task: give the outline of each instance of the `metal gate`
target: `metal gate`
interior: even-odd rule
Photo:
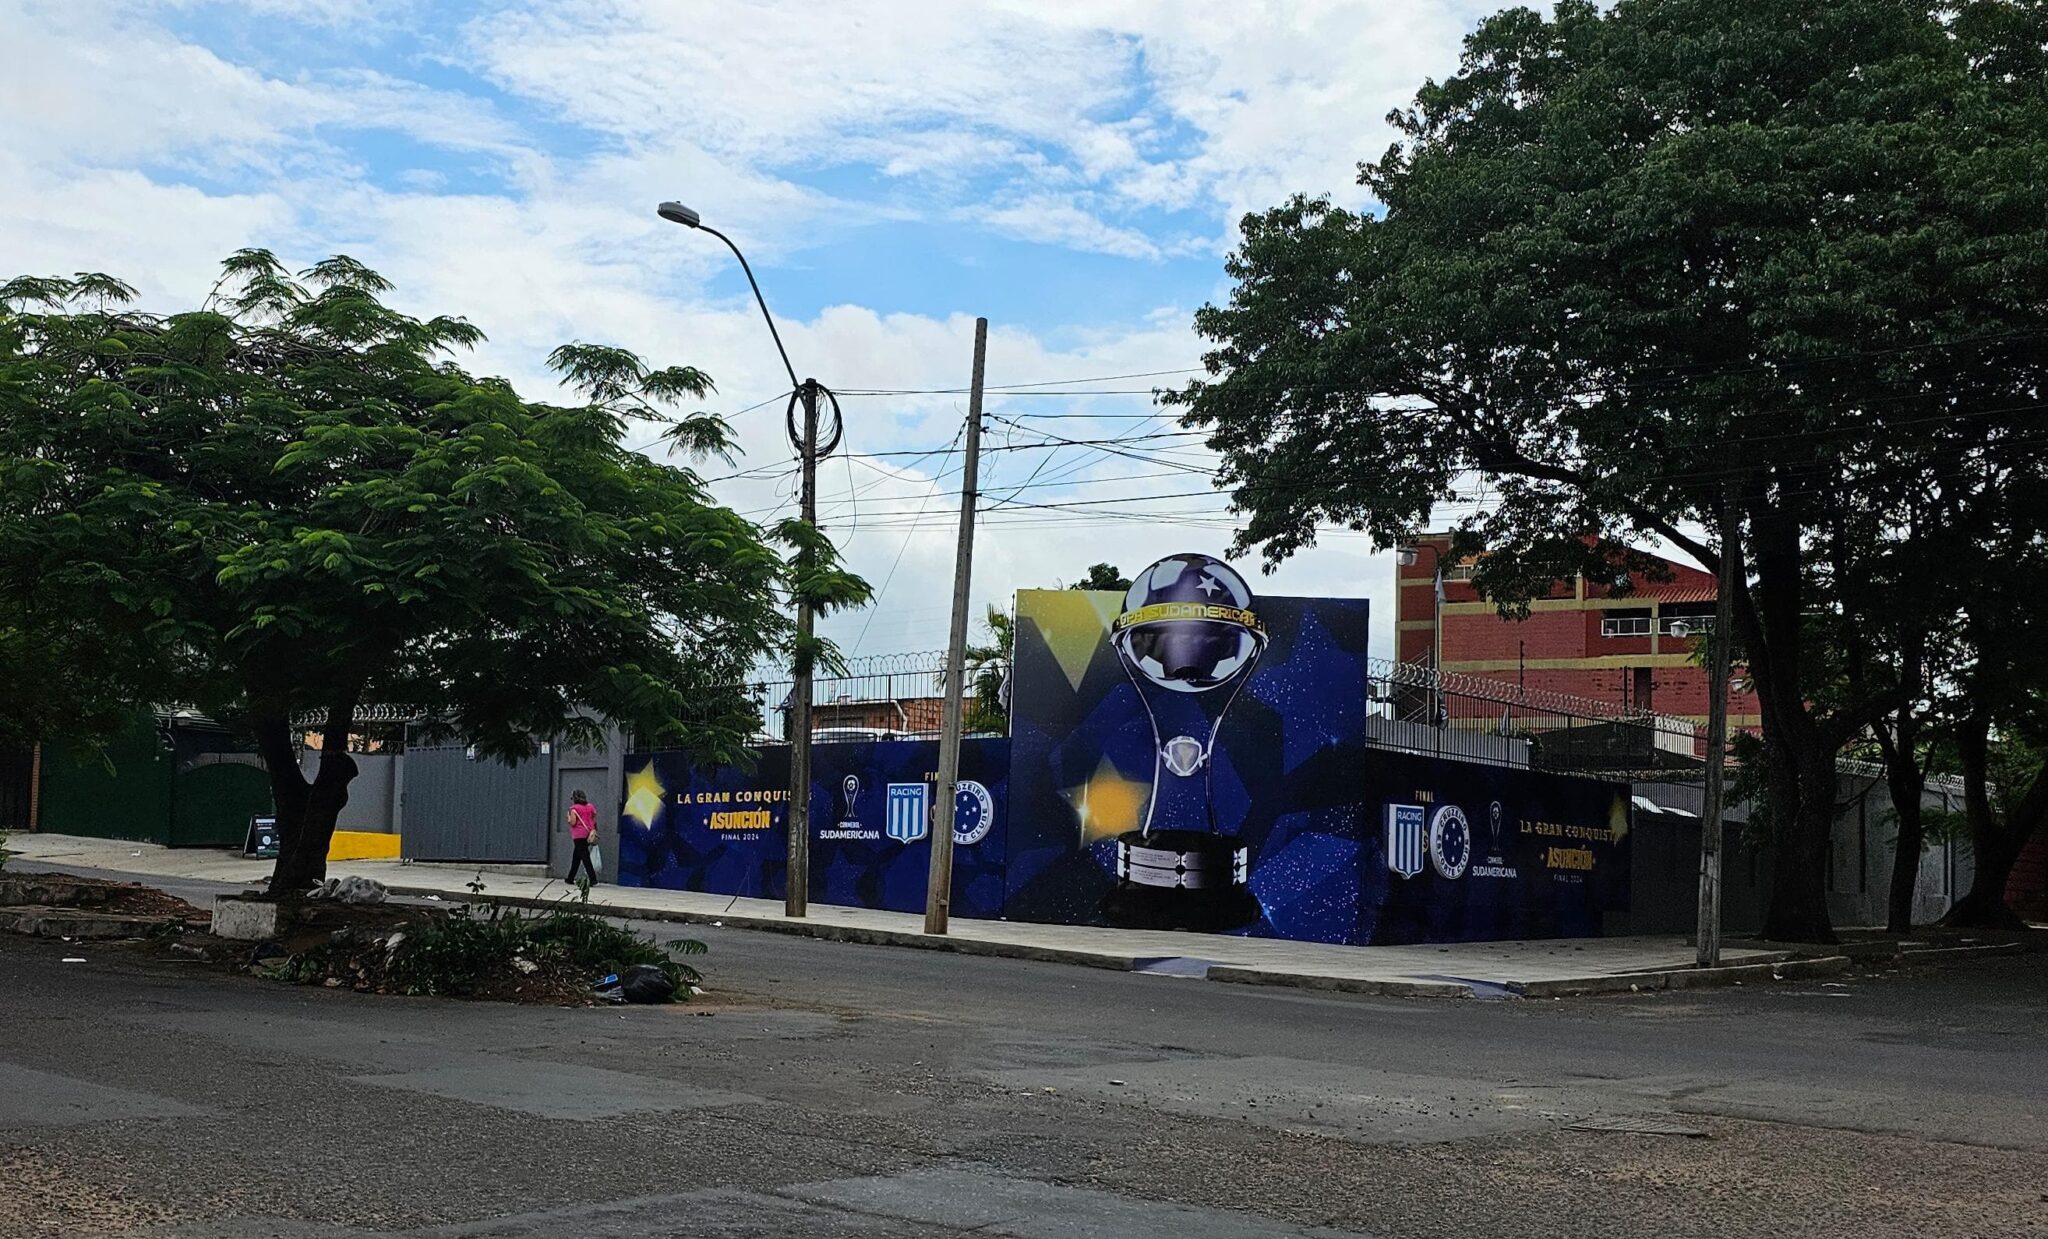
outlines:
[[[35,794],[35,774],[36,756],[33,749],[0,746],[0,829],[27,829],[31,824],[31,810]]]
[[[417,860],[546,863],[551,762],[545,755],[510,765],[490,758],[472,757],[466,745],[408,745],[404,755],[402,781],[402,847],[404,856]]]

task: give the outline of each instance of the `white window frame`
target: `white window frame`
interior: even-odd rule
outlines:
[[[1645,616],[1603,617],[1601,625],[1602,638],[1647,637],[1651,635],[1652,617]]]

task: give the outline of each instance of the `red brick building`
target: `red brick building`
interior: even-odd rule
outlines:
[[[1698,721],[1704,727],[1710,701],[1707,672],[1692,662],[1693,648],[1713,622],[1717,584],[1711,574],[1668,560],[1668,580],[1632,575],[1632,590],[1619,595],[1611,584],[1578,577],[1553,585],[1549,596],[1533,600],[1527,620],[1504,620],[1472,587],[1473,560],[1449,556],[1447,533],[1420,536],[1414,561],[1397,569],[1397,659],[1493,679]],[[1746,691],[1729,691],[1729,727],[1753,730],[1761,724],[1756,698]],[[1434,583],[1440,556],[1444,579],[1444,602],[1437,616]]]
[[[812,725],[813,731],[845,728],[870,729],[906,734],[937,732],[942,727],[944,698],[938,696],[892,698],[822,698],[813,704]]]

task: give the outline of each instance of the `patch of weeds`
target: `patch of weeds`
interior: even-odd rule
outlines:
[[[294,955],[283,970],[285,978],[301,984],[342,985],[375,992],[553,1001],[588,1000],[593,981],[642,963],[659,968],[673,985],[678,999],[687,999],[702,978],[683,958],[704,953],[703,943],[689,940],[663,943],[611,923],[578,907],[558,907],[535,915],[499,905],[486,911],[467,905],[443,912],[434,911],[392,930],[375,933],[344,929],[324,943]]]
[[[542,950],[553,950],[576,966],[597,969],[601,975],[622,972],[631,966],[645,964],[660,968],[682,996],[703,979],[695,969],[682,962],[681,957],[705,954],[706,946],[700,941],[685,938],[664,944],[578,909],[557,907],[530,921],[529,939]]]

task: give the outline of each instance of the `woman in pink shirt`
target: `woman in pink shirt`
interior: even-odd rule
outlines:
[[[577,883],[577,872],[579,865],[588,876],[587,883],[594,884],[599,880],[591,859],[591,850],[596,834],[596,815],[584,792],[579,789],[572,793],[572,804],[568,812],[568,822],[573,845],[573,854],[567,880],[573,885]]]

